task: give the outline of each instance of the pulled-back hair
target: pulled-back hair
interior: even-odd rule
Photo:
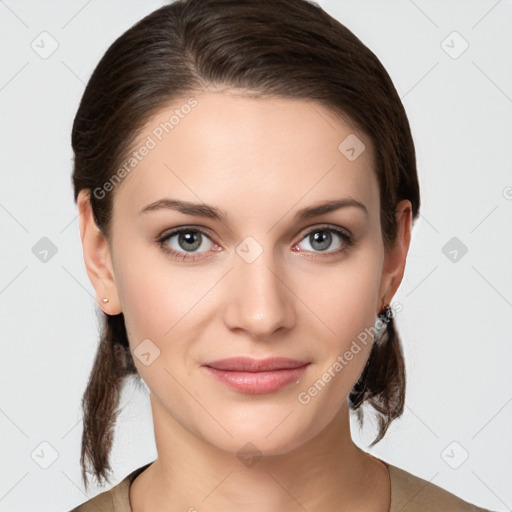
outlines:
[[[314,3],[304,0],[179,0],[155,11],[132,26],[111,45],[96,67],[86,87],[73,124],[72,143],[74,154],[73,182],[75,202],[81,189],[89,189],[93,216],[100,230],[109,238],[114,187],[101,187],[111,179],[129,154],[140,131],[151,117],[174,101],[208,89],[237,89],[247,96],[292,98],[319,104],[334,112],[369,139],[374,147],[375,170],[380,190],[380,214],[383,243],[386,251],[390,249],[397,236],[396,205],[402,199],[411,200],[413,221],[418,217],[420,201],[414,145],[406,113],[392,81],[377,57],[349,30]],[[83,427],[81,454],[82,478],[87,489],[86,460],[92,465],[92,473],[100,483],[111,469],[109,459],[122,385],[128,375],[140,381],[129,347],[123,314],[110,316],[103,313],[104,324],[94,364],[82,399]],[[403,413],[405,394],[405,368],[401,345],[391,318],[382,343],[373,345],[367,365],[349,396],[349,403],[362,423],[360,406],[365,403],[373,407],[379,422],[379,432],[372,445],[381,440],[392,421]]]

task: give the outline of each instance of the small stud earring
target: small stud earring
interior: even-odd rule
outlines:
[[[109,299],[108,298],[104,298],[102,299],[103,303],[108,303],[109,301]]]
[[[388,303],[383,303],[381,310],[379,314],[384,315],[387,313],[390,308],[390,304]]]

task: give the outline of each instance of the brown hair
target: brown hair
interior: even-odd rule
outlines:
[[[110,180],[128,154],[141,129],[153,115],[176,99],[210,88],[236,88],[246,94],[292,98],[316,102],[335,112],[369,138],[375,149],[376,171],[380,189],[381,225],[385,249],[389,250],[396,237],[395,208],[401,199],[411,200],[414,222],[418,215],[420,200],[413,140],[404,108],[389,76],[377,57],[349,30],[314,3],[303,0],[179,0],[155,11],[132,26],[110,46],[94,71],[86,87],[73,124],[72,145],[74,152],[73,184],[75,201],[81,189],[94,191]],[[82,403],[84,415],[81,457],[82,477],[87,489],[86,458],[92,463],[92,473],[100,483],[110,468],[109,462],[120,392],[125,376],[132,376],[141,383],[130,352],[123,314],[114,316],[104,315],[104,324],[99,346]],[[373,407],[379,419],[379,433],[372,445],[381,440],[393,420],[403,413],[405,394],[405,368],[400,340],[390,319],[383,344],[373,345],[367,365],[349,397],[351,409],[356,410],[365,402]],[[112,209],[112,192],[89,195],[96,224],[108,238]],[[361,409],[357,416],[362,424]]]

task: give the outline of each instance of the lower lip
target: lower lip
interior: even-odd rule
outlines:
[[[246,372],[221,370],[205,366],[206,369],[218,380],[229,387],[243,393],[252,394],[263,394],[277,391],[290,383],[295,381],[302,376],[308,365],[297,368],[257,372]]]

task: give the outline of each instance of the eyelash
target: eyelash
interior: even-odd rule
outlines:
[[[184,233],[199,233],[209,239],[208,234],[201,229],[189,227],[183,227],[174,230],[159,237],[157,241],[162,250],[175,259],[180,259],[184,261],[196,261],[201,258],[200,253],[192,253],[180,252],[173,249],[167,244],[168,240],[177,235]],[[327,257],[336,254],[346,253],[355,243],[353,237],[337,227],[327,225],[325,226],[318,226],[304,234],[301,241],[313,234],[319,232],[329,232],[337,234],[343,240],[343,248],[332,251],[326,251],[324,256],[321,251],[314,251],[320,254],[311,257]]]

